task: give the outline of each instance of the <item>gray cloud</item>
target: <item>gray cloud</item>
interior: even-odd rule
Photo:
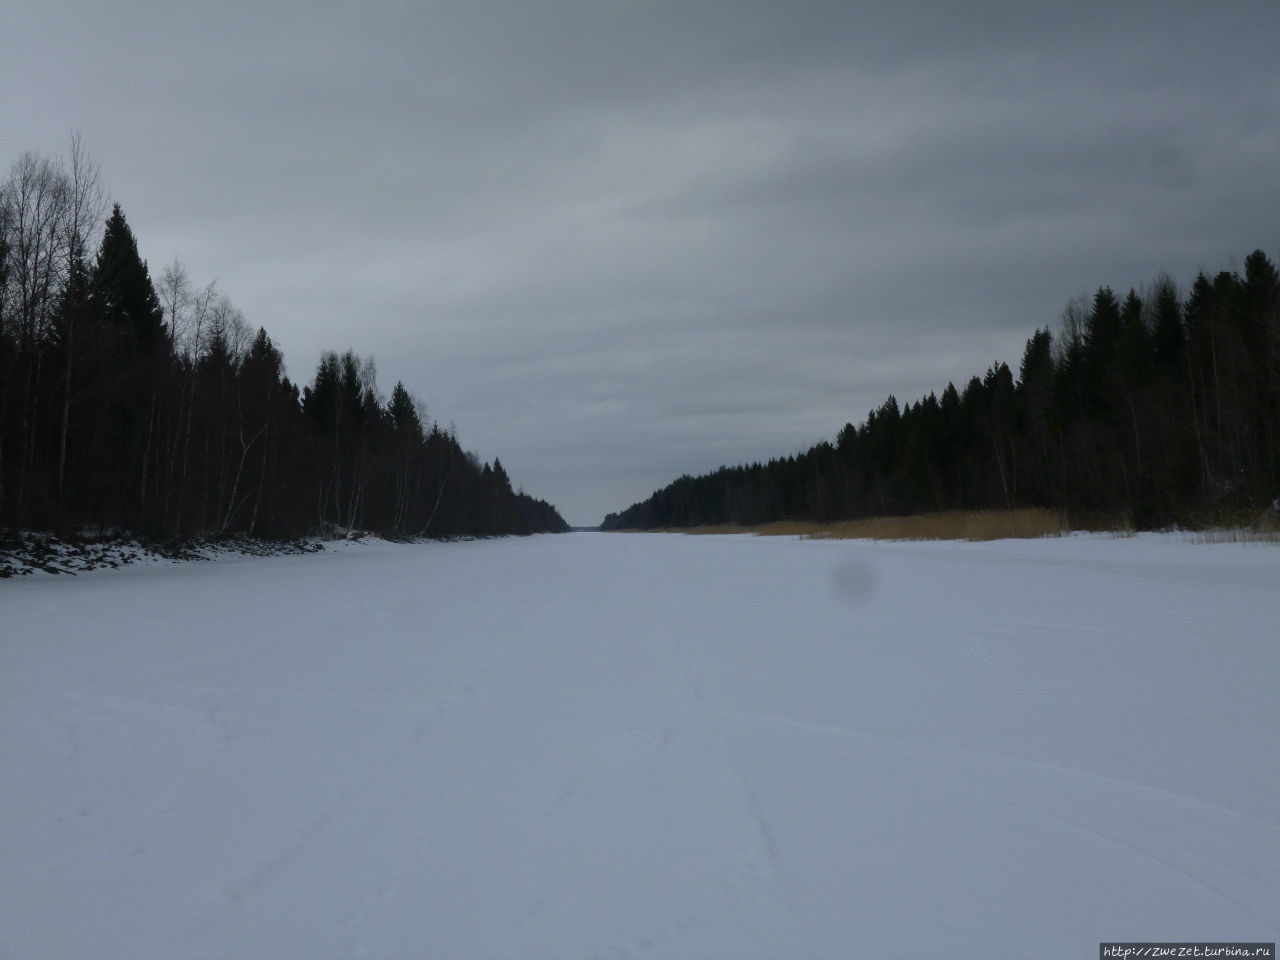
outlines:
[[[1127,289],[1166,269],[1183,282],[1261,247],[1279,254],[1280,72],[1274,54],[1280,11],[1274,4],[637,3],[101,4],[19,0],[0,12],[6,46],[0,116],[5,163],[27,148],[56,154],[77,128],[124,208],[154,269],[178,256],[198,280],[213,279],[282,346],[295,379],[307,380],[323,348],[375,354],[384,390],[401,378],[482,457],[500,456],[517,483],[560,506],[572,523],[594,523],[681,474],[793,452],[862,417],[892,391],[904,402],[1018,356],[1033,328],[1053,323],[1066,300],[1104,283]]]

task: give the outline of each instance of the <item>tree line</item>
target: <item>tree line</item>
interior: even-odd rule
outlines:
[[[1007,363],[997,363],[959,389],[952,384],[902,408],[892,395],[857,426],[845,424],[833,443],[825,441],[800,454],[679,479],[605,522],[604,529],[646,529],[714,524],[758,524],[782,520],[826,521],[956,510],[1044,507],[1063,511],[1075,525],[1128,523],[1138,528],[1242,522],[1280,508],[1280,279],[1260,249],[1246,257],[1243,272],[1200,273],[1185,296],[1167,274],[1120,298],[1107,286],[1068,304],[1055,331],[1040,328],[1027,341],[1016,380]]]
[[[311,382],[299,388],[286,374],[283,357],[263,327],[255,331],[214,283],[198,289],[179,262],[165,268],[155,283],[119,204],[109,208],[99,172],[74,137],[67,161],[28,153],[18,159],[0,186],[0,529],[83,533],[86,529],[117,530],[163,539],[222,538],[233,534],[285,539],[321,531],[364,529],[399,537],[521,534],[568,529],[554,507],[514,489],[499,459],[484,464],[461,448],[454,432],[430,421],[424,405],[399,382],[385,400],[377,385],[373,358],[325,352]]]

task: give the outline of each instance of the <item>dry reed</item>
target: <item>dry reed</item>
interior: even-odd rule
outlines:
[[[759,525],[707,525],[695,527],[670,527],[652,531],[697,535],[720,534],[748,534],[760,536],[795,536],[807,539],[861,539],[906,541],[947,540],[985,541],[1004,539],[1030,539],[1062,536],[1077,530],[1122,537],[1135,535],[1134,527],[1125,517],[1091,517],[1072,525],[1064,513],[1047,509],[1018,509],[1014,510],[956,511],[892,517],[875,517],[829,523],[809,521],[781,521]],[[1200,543],[1280,543],[1280,513],[1272,510],[1252,517],[1214,518],[1194,527],[1165,532],[1181,533],[1183,540]]]
[[[753,534],[763,536],[798,536],[809,539],[946,540],[982,541],[1013,538],[1025,539],[1061,535],[1070,531],[1065,516],[1057,511],[1038,509],[1020,509],[1009,511],[958,511],[895,517],[877,517],[823,524],[811,521],[781,521],[756,526],[714,525],[686,528],[668,528],[661,532],[679,532],[689,534]]]

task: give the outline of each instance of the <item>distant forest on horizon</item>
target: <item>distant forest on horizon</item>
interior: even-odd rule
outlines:
[[[802,520],[822,522],[960,510],[1050,508],[1063,512],[1074,526],[1129,524],[1140,529],[1183,525],[1234,524],[1280,508],[1280,283],[1274,264],[1259,249],[1245,259],[1243,273],[1198,274],[1185,297],[1167,273],[1119,298],[1108,285],[1067,305],[1056,329],[1040,328],[1027,341],[1016,380],[1007,363],[997,363],[958,390],[953,384],[903,407],[892,394],[859,424],[846,423],[833,442],[822,442],[799,454],[678,479],[641,502],[605,518],[601,529],[653,529]]]
[[[336,530],[367,530],[398,537],[453,537],[564,531],[569,527],[553,506],[514,489],[499,459],[484,463],[462,449],[453,433],[428,420],[425,406],[399,382],[385,400],[377,386],[373,358],[325,352],[310,384],[300,387],[285,374],[283,358],[263,327],[253,330],[235,305],[212,284],[198,289],[178,262],[165,268],[155,283],[119,204],[109,213],[99,172],[74,137],[69,161],[24,153],[0,183],[0,531],[46,530],[69,535],[103,529],[174,541],[240,535],[282,539]]]

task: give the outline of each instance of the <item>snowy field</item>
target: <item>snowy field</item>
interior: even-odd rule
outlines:
[[[1280,547],[1188,544],[1166,537],[914,544],[577,533],[517,540],[426,545],[358,544],[320,554],[149,566],[0,582],[0,957],[174,958],[1093,957],[1101,940],[1280,940]]]

